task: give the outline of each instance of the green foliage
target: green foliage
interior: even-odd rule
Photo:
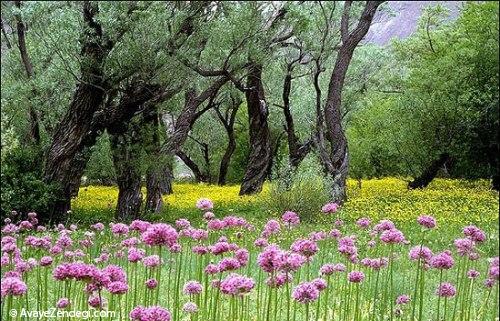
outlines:
[[[108,134],[103,134],[91,149],[91,155],[85,171],[85,175],[87,179],[86,184],[95,184],[110,185],[116,181],[116,174],[113,162],[111,148]]]
[[[17,147],[10,151],[2,161],[1,168],[1,213],[2,217],[14,210],[18,212],[26,213],[30,211],[34,211],[38,213],[45,213],[47,209],[47,205],[54,199],[54,192],[57,187],[43,182],[42,169],[41,154],[39,150],[33,148]]]
[[[279,213],[289,210],[299,213],[302,220],[307,221],[312,221],[317,215],[322,206],[327,203],[330,198],[328,192],[329,179],[322,174],[322,169],[314,155],[309,155],[293,173],[288,166],[283,166],[280,171],[279,178],[271,183],[266,205],[272,212]]]

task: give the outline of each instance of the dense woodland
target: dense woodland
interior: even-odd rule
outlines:
[[[240,195],[259,193],[265,181],[285,181],[284,188],[294,183],[289,177],[309,166],[316,166],[329,181],[328,189],[332,201],[340,203],[346,200],[346,179],[397,176],[408,179],[408,188],[425,188],[435,176],[488,179],[498,191],[499,47],[499,2],[464,2],[456,18],[438,4],[427,7],[422,13],[416,32],[410,37],[381,46],[369,43],[364,39],[378,13],[392,10],[384,1],[353,2],[307,1],[258,2],[236,1],[167,2],[153,1],[99,2],[95,1],[64,1],[44,2],[6,1],[2,3],[2,42],[1,119],[2,153],[1,181],[2,217],[16,210],[21,213],[36,209],[42,222],[65,221],[84,176],[88,182],[118,185],[119,191],[115,218],[127,221],[162,209],[162,195],[175,192],[171,183],[181,164],[189,169],[195,181],[213,184],[240,184]]]

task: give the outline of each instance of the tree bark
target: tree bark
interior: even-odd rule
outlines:
[[[287,139],[289,151],[289,160],[292,170],[296,169],[311,150],[313,143],[313,139],[309,139],[300,144],[299,139],[296,134],[294,120],[291,112],[290,105],[290,97],[292,81],[291,68],[292,70],[292,64],[288,65],[287,73],[284,80],[282,97],[283,101],[283,110],[285,118],[286,125],[284,126],[287,134]]]
[[[368,31],[378,6],[384,1],[367,1],[365,7],[355,28],[350,33],[348,29],[351,1],[346,1],[344,5],[344,10],[341,21],[341,35],[342,43],[338,51],[334,67],[328,88],[328,92],[323,114],[326,127],[326,142],[320,134],[320,140],[318,147],[321,161],[323,165],[332,178],[331,193],[332,202],[343,203],[346,199],[346,183],[348,172],[349,160],[347,139],[342,125],[341,104],[341,98],[345,77],[355,49],[359,43]]]
[[[85,136],[90,129],[93,114],[103,102],[105,95],[103,88],[103,62],[106,52],[102,43],[102,28],[95,18],[98,12],[97,3],[83,2],[83,14],[85,25],[83,34],[81,56],[82,61],[81,70],[81,80],[77,85],[67,112],[56,128],[52,143],[48,150],[45,166],[45,182],[58,184],[59,190],[57,199],[52,205],[47,218],[52,221],[66,221],[67,213],[70,208],[70,201],[74,183],[80,177],[86,162],[82,162],[81,159],[88,159],[88,151],[84,143]]]
[[[176,155],[178,156],[193,173],[195,178],[196,183],[205,182],[209,182],[207,175],[205,175],[193,159],[190,158],[186,153],[181,150],[179,150]]]
[[[436,176],[438,172],[446,163],[450,161],[450,155],[447,153],[443,153],[439,155],[438,159],[434,160],[422,173],[419,177],[415,178],[413,181],[409,182],[408,187],[409,189],[424,188],[428,186]]]
[[[18,46],[23,64],[25,68],[26,73],[29,80],[33,79],[34,73],[33,66],[26,47],[25,30],[26,30],[24,22],[23,22],[20,14],[16,14],[18,42]],[[38,145],[40,142],[40,130],[38,113],[36,111],[31,101],[29,101],[28,116],[30,125],[29,138],[31,142]],[[15,1],[15,5],[19,11],[21,8],[21,1]],[[36,91],[33,85],[31,90],[34,96],[36,96]],[[3,29],[3,20],[2,22],[2,31]]]
[[[248,159],[246,171],[240,189],[239,195],[247,195],[257,193],[261,191],[269,169],[271,155],[270,134],[267,120],[268,114],[268,107],[265,99],[265,95],[261,77],[262,77],[262,66],[254,62],[251,62],[247,79],[247,86],[248,90],[245,91],[248,111],[250,144],[250,154]]]
[[[237,97],[235,98],[231,96],[231,105],[226,111],[225,115],[222,114],[218,106],[215,108],[217,115],[219,119],[223,125],[226,131],[228,139],[228,144],[221,160],[219,168],[218,185],[226,185],[226,178],[231,159],[232,156],[236,148],[236,139],[234,131],[234,125],[236,120],[236,116],[239,108],[241,104],[241,100]]]
[[[119,191],[115,215],[115,219],[121,221],[128,221],[138,218],[142,204],[141,179],[141,173],[139,164],[141,152],[141,141],[140,125],[130,124],[128,129],[125,133],[114,135],[110,135],[114,166],[116,171]]]

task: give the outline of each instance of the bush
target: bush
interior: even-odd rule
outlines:
[[[1,214],[2,218],[6,217],[12,210],[23,213],[34,211],[38,213],[43,213],[47,211],[49,205],[54,199],[56,186],[46,184],[43,180],[42,156],[40,151],[33,148],[28,148],[23,146],[12,149],[4,158],[1,165]]]
[[[322,206],[329,201],[329,179],[323,173],[321,168],[314,155],[309,155],[293,173],[288,165],[283,166],[279,171],[278,179],[271,183],[269,194],[266,203],[268,208],[273,211],[280,213],[288,210],[297,212],[303,221],[310,221],[314,219],[320,211]]]

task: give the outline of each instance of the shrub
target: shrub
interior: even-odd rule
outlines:
[[[319,213],[322,206],[329,201],[328,186],[329,182],[328,178],[323,175],[321,168],[313,154],[305,159],[297,169],[293,173],[291,169],[287,164],[279,170],[278,179],[271,183],[270,189],[266,203],[268,208],[273,211],[280,213],[288,210],[296,212],[300,215],[301,219],[306,221],[311,220]]]
[[[23,146],[12,149],[4,158],[1,165],[1,216],[4,217],[13,210],[23,213],[34,211],[40,213],[47,211],[48,204],[53,201],[55,186],[46,184],[43,180],[43,171],[40,151],[33,148],[28,148]]]

